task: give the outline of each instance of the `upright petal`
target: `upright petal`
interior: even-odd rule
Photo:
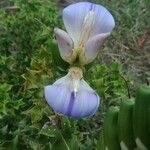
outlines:
[[[91,36],[94,36],[101,33],[109,33],[110,31],[110,34],[115,26],[115,22],[113,17],[109,11],[104,7],[101,5],[94,5],[92,9],[92,12],[93,10],[96,14],[96,19],[92,29]]]
[[[80,55],[80,60],[82,64],[87,64],[93,61],[97,56],[101,47],[103,46],[103,44],[108,36],[111,34],[109,33],[101,33],[103,34],[99,34],[89,39],[85,45],[85,50],[83,54],[84,55]]]
[[[63,18],[66,29],[73,40],[74,41],[75,47],[83,40],[84,35],[88,36],[90,39],[90,37],[98,34],[103,33],[111,32],[115,25],[114,18],[106,8],[100,5],[95,4],[87,2],[78,2],[80,3],[73,4],[65,8],[63,12]],[[86,38],[87,40],[87,37]]]
[[[54,33],[55,31],[57,41],[58,43],[59,51],[61,56],[63,60],[70,63],[72,60],[71,60],[73,53],[73,42],[69,35],[64,31],[60,29],[56,28],[55,27]]]
[[[92,4],[88,2],[81,2],[74,4],[70,5],[63,10],[63,20],[67,31],[73,40],[75,44],[76,46],[79,40],[82,29],[82,27],[85,17],[90,10],[93,4]]]

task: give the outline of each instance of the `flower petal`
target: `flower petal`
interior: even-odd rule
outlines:
[[[82,29],[82,25],[85,17],[91,8],[92,4],[87,2],[81,2],[74,4],[70,5],[63,10],[63,20],[67,31],[73,40],[75,44],[75,46],[78,41],[79,40]]]
[[[83,80],[81,80],[80,87],[81,85],[81,89],[78,94],[77,92],[75,104],[72,110],[72,111],[71,115],[75,118],[87,117],[88,116],[94,115],[98,108],[99,107],[100,99],[96,92]]]
[[[87,34],[82,32],[84,31],[85,32],[89,32],[91,33],[87,33],[89,37],[102,33],[104,33],[111,32],[115,25],[114,18],[106,8],[100,5],[95,4],[87,2],[78,2],[80,3],[73,4],[67,7],[63,10],[63,18],[66,29],[73,40],[76,47],[81,39],[82,40],[80,36],[86,35]],[[90,15],[89,14],[89,12],[94,12],[94,15]],[[90,27],[86,24],[90,23],[91,24]],[[87,28],[88,26],[88,29],[84,29],[84,27]],[[91,17],[86,17],[88,16],[92,16]],[[91,18],[93,16],[93,19]],[[89,18],[89,22],[88,19],[88,18]],[[90,28],[92,29],[89,29]]]
[[[110,34],[111,33],[103,33],[98,35],[97,35],[93,37],[88,40],[85,46],[85,49],[84,56],[82,55],[81,54],[80,59],[83,64],[87,64],[93,61],[97,56],[99,52],[99,51],[106,39]]]
[[[51,86],[47,86],[44,88],[44,92],[45,98],[48,104],[53,108],[55,112],[62,113],[64,114],[67,108],[70,97],[70,91],[65,87],[61,85],[49,85]]]
[[[78,119],[80,118],[89,116],[94,114],[96,111],[99,105],[99,98],[98,96],[92,88],[83,80],[80,81],[80,91],[79,91],[76,93],[70,90],[70,86],[71,82],[69,81],[67,76],[66,76],[56,81],[53,85],[47,86],[45,87],[44,92],[45,98],[48,103],[56,112],[61,113],[68,116]]]
[[[80,118],[90,116],[94,114],[96,112],[99,105],[99,99],[98,95],[94,92],[84,91],[82,91],[77,94],[74,106],[72,109],[72,110],[69,115],[70,115],[75,118]]]
[[[71,57],[73,54],[73,42],[69,35],[64,31],[60,29],[56,28],[55,27],[54,31],[56,35],[56,37],[58,44],[60,54],[63,60],[67,61],[65,62],[69,62],[71,61]]]
[[[101,33],[106,33],[110,32],[110,34],[115,26],[115,22],[113,17],[109,11],[104,7],[101,5],[94,5],[92,10],[96,13],[96,17],[95,17],[96,19],[92,29],[91,36],[94,36]]]

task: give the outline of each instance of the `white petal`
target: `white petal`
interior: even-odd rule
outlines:
[[[82,55],[81,54],[80,59],[83,64],[87,64],[93,61],[97,56],[101,47],[103,46],[103,44],[108,36],[111,34],[109,33],[104,33],[97,35],[93,37],[88,40],[85,46],[85,50],[84,55]]]
[[[63,60],[67,61],[65,62],[70,62],[71,60],[71,58],[73,54],[73,42],[69,35],[64,31],[60,29],[56,28],[55,27],[54,31],[56,35],[56,37],[58,44],[60,54]]]
[[[87,2],[78,2],[80,3],[73,4],[65,8],[63,12],[63,18],[66,29],[73,40],[75,45],[75,48],[83,39],[84,36],[87,39],[84,35],[91,37],[98,34],[103,33],[111,32],[115,25],[114,18],[106,8],[100,5],[95,4]],[[94,13],[89,13],[92,12]]]

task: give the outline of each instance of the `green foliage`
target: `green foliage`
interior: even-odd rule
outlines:
[[[123,73],[122,68],[120,63],[116,62],[112,62],[109,66],[105,64],[99,65],[97,65],[93,67],[88,71],[89,74],[88,78],[90,79],[92,86],[94,86],[97,91],[101,97],[102,98],[102,102],[105,101],[116,103],[117,102],[125,97],[127,97],[128,93],[128,89],[127,84],[129,84],[130,83],[125,75],[123,75]],[[113,96],[113,100],[112,98]]]
[[[150,131],[149,126],[150,128],[149,120],[150,116],[149,112],[150,106],[150,86],[143,85],[141,86],[137,89],[135,102],[134,109],[133,122],[134,132],[136,140],[136,143],[138,138],[144,146],[145,145],[146,148],[147,146],[147,149],[150,149],[150,144],[148,139],[150,139]]]
[[[16,62],[17,67],[17,71],[21,73],[21,72],[25,70],[26,67],[30,65],[30,61],[33,54],[41,44],[47,46],[50,41],[53,37],[53,30],[55,26],[60,24],[58,18],[58,8],[57,8],[55,3],[52,3],[46,0],[44,2],[32,0],[22,3],[24,2],[19,1],[16,3],[19,7],[21,12],[13,14],[4,12],[1,13],[1,17],[3,21],[1,26],[2,30],[0,33],[1,40],[0,41],[1,49],[0,54],[5,55],[3,54],[7,55],[11,54],[14,55]]]
[[[118,128],[119,138],[119,142],[125,143],[123,144],[127,146],[125,147],[128,147],[128,149],[135,149],[136,145],[134,140],[133,127],[133,123],[132,125],[133,119],[133,114],[134,100],[129,99],[129,100],[127,99],[125,100],[123,100],[120,106],[120,109],[118,117]]]
[[[110,107],[106,115],[104,122],[104,138],[105,148],[109,150],[121,150],[119,143],[118,133],[118,129],[117,126],[118,120],[119,108],[117,107],[111,106],[113,107]]]
[[[11,96],[12,85],[10,85],[6,83],[2,84],[0,84],[0,117],[0,146],[3,145],[7,146],[8,143],[13,143],[16,138],[18,130],[18,125],[17,123],[20,118],[15,116],[20,115],[20,110],[24,104],[25,103],[21,100],[23,99],[16,99],[15,96]]]
[[[0,119],[3,119],[8,117],[12,115],[13,116],[15,115],[15,111],[17,111],[20,107],[21,106],[23,105],[22,99],[18,100],[15,100],[11,99],[11,98],[9,94],[10,89],[11,91],[12,85],[7,84],[3,83],[5,84],[1,84],[0,87],[0,102],[1,100],[0,107]]]

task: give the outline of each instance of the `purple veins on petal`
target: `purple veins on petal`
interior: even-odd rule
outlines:
[[[69,93],[68,95],[69,91],[65,88],[62,87],[64,86],[58,85],[49,85],[51,86],[47,86],[44,88],[44,92],[45,98],[47,102],[54,110],[55,111],[59,113],[63,113],[66,109],[66,106],[68,101],[70,97]]]
[[[59,29],[55,29],[55,32],[58,43],[60,55],[66,61],[71,64],[76,60],[80,60],[78,61],[83,65],[87,64],[94,60],[97,55],[98,50],[100,49],[102,44],[104,40],[103,39],[98,41],[100,44],[89,46],[89,40],[94,38],[95,36],[99,35],[99,37],[104,35],[105,34],[110,35],[110,34],[115,26],[115,22],[113,17],[109,11],[104,7],[100,5],[91,3],[89,2],[81,2],[70,5],[63,9],[63,19],[65,27],[67,31],[67,33],[64,31]],[[86,51],[87,47],[90,47],[91,56],[90,57],[90,61],[86,56]]]
[[[99,104],[99,97],[93,89],[82,79],[79,83],[79,88],[77,92],[74,92],[73,89],[74,89],[72,85],[72,79],[68,78],[71,76],[66,75],[66,76],[56,81],[53,85],[47,86],[45,87],[44,92],[45,98],[47,102],[53,109],[55,111],[74,118],[78,119],[84,117],[86,117],[92,115],[97,111]]]
[[[66,114],[70,116],[75,102],[75,99],[76,97],[74,92],[71,92],[69,103]]]
[[[91,3],[90,3],[78,2],[80,3],[73,4],[67,7],[63,10],[63,20],[67,31],[73,40],[75,44],[78,40],[79,40],[81,31],[82,31],[82,25],[85,17],[89,11],[91,7]]]
[[[89,12],[93,12],[94,13],[93,17],[94,17],[92,26],[91,27],[91,31],[90,36],[93,36],[98,34],[103,33],[111,32],[115,25],[114,18],[106,8],[100,5],[94,4],[87,2],[78,2],[80,3],[73,4],[67,7],[63,10],[63,18],[66,29],[71,37],[75,43],[79,41],[81,33],[84,29],[82,28],[84,27],[83,24],[85,19]]]
[[[87,91],[83,91],[79,93],[78,92],[77,96],[74,107],[73,107],[72,111],[72,115],[74,118],[78,118],[90,116],[94,114],[97,110],[99,105],[99,99],[98,95],[94,92]]]
[[[104,7],[101,5],[95,5],[94,12],[95,10],[96,16],[96,20],[92,29],[93,29],[92,32],[91,36],[97,35],[98,34],[112,32],[112,31],[115,26],[115,22],[113,17],[109,11]]]

